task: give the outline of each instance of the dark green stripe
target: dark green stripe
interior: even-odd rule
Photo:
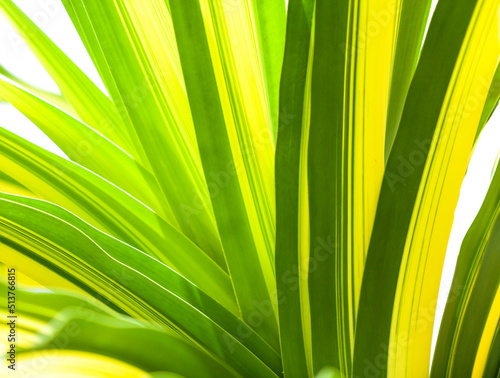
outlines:
[[[300,158],[302,143],[302,125],[304,114],[304,103],[309,51],[310,47],[312,8],[306,9],[301,0],[291,0],[289,3],[285,51],[280,91],[280,117],[276,153],[276,250],[275,254],[278,297],[281,350],[285,377],[307,377],[307,367],[302,326],[300,291],[299,232],[299,216]]]
[[[347,170],[348,138],[343,136],[350,131],[344,129],[344,91],[346,68],[346,51],[350,50],[346,44],[348,33],[348,21],[349,1],[318,0],[316,6],[314,58],[312,76],[310,137],[308,151],[308,169],[310,228],[310,260],[309,285],[313,362],[314,374],[327,366],[338,368],[345,374],[349,374],[350,356],[348,342],[344,333],[348,328],[348,318],[349,298],[347,290],[347,257],[344,253],[347,249]],[[335,246],[335,250],[324,259],[319,250],[324,248],[322,242]]]

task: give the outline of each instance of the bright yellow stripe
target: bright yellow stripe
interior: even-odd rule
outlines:
[[[484,0],[477,6],[456,66],[430,150],[413,214],[401,267],[398,290],[397,290],[389,350],[389,377],[412,376],[427,376],[435,308],[445,251],[462,180],[464,176],[488,88],[482,88],[484,80],[491,81],[495,70],[500,49],[498,34],[498,10],[499,0]],[[427,141],[417,141],[421,144],[412,151],[414,163],[418,165],[419,148]]]
[[[311,32],[304,100],[302,126],[299,181],[299,255],[298,279],[300,284],[300,294],[302,318],[302,328],[304,340],[304,348],[306,355],[306,360],[309,376],[313,376],[312,357],[312,347],[311,320],[308,281],[310,258],[310,236],[309,213],[309,200],[307,170],[307,163],[309,139],[311,104],[311,87],[314,51],[315,31],[313,26]],[[315,13],[313,13],[312,25],[315,25]]]
[[[474,378],[481,378],[483,374],[486,364],[489,351],[494,338],[497,327],[500,321],[500,289],[498,289],[493,302],[484,328],[479,345],[473,369],[472,376]]]
[[[14,183],[9,182],[1,180],[0,181],[0,192],[6,192],[4,193],[14,194],[31,197],[34,198],[38,198],[38,197],[26,188],[23,187]]]
[[[353,36],[347,41],[346,54],[349,73],[350,88],[346,88],[350,105],[347,116],[350,123],[355,122],[351,143],[350,181],[352,196],[349,201],[351,207],[348,224],[353,227],[349,232],[348,244],[350,249],[349,271],[354,275],[348,278],[352,285],[351,291],[354,318],[357,308],[364,263],[370,238],[384,170],[384,145],[391,72],[393,64],[397,27],[400,9],[400,1],[370,0],[368,1],[351,1],[350,19]]]
[[[231,2],[216,3],[206,0],[200,1],[221,103],[235,166],[226,172],[213,173],[220,176],[222,180],[238,178],[253,235],[258,250],[261,267],[270,293],[275,292],[274,269],[274,237],[275,233],[274,184],[274,151],[271,119],[267,101],[263,73],[260,61],[250,4],[248,0],[238,2],[237,6]]]
[[[62,378],[66,377],[77,378],[145,378],[149,376],[146,372],[122,361],[93,353],[69,350],[57,350],[53,349],[26,353],[19,357],[17,363],[16,375],[21,376],[35,376],[38,378]],[[2,371],[6,376],[13,371],[7,369],[4,362],[2,365]]]

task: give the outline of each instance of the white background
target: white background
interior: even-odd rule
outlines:
[[[463,184],[448,247],[438,303],[436,311],[436,322],[434,327],[433,348],[435,343],[437,330],[441,319],[461,242],[467,230],[479,209],[489,184],[493,168],[500,149],[500,112],[496,112],[486,127],[479,140],[471,161],[467,175]],[[48,35],[104,92],[105,90],[94,66],[59,0],[17,0],[16,2]],[[58,93],[58,88],[40,64],[7,24],[4,19],[0,17],[0,64],[15,75],[41,88]],[[60,149],[26,118],[9,104],[0,104],[0,125],[37,144],[61,156],[65,156]],[[436,4],[437,0],[433,0],[432,11]]]

